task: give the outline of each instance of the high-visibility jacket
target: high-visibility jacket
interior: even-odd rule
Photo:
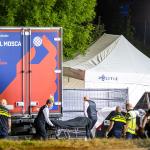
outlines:
[[[136,131],[136,114],[134,110],[129,110],[126,115],[126,120],[127,124],[126,122],[127,126],[126,132],[128,132],[132,134],[136,134],[135,129]]]
[[[8,109],[1,105],[0,106],[0,136],[7,136],[8,134],[9,125],[8,124],[8,119],[12,117],[11,116],[8,110]]]
[[[126,120],[124,116],[120,113],[116,113],[110,120],[111,121],[115,122],[114,123],[112,130],[113,131],[117,131],[115,130],[119,131],[123,131],[124,125],[126,124]]]

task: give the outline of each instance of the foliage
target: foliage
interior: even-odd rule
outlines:
[[[92,38],[95,42],[99,37],[100,39],[100,37],[105,31],[104,25],[102,24],[103,25],[98,24],[98,25],[93,26],[95,27],[93,33]]]
[[[66,58],[70,58],[79,53],[84,53],[89,43],[91,42],[92,38],[92,32],[94,29],[94,25],[93,27],[92,22],[95,16],[95,12],[96,0],[41,0],[1,0],[0,6],[1,8],[0,25],[3,26],[31,26],[44,27],[59,26],[63,27],[63,33],[64,51],[63,53]]]
[[[150,51],[149,53],[150,46],[149,45],[145,45],[144,46],[143,41],[136,39],[135,38],[132,42],[138,49],[142,51],[142,53],[143,53],[150,58]]]
[[[126,25],[126,29],[124,33],[124,34],[127,39],[129,39],[129,41],[133,42],[134,40],[134,34],[135,30],[132,24],[131,23],[131,16],[128,16]]]

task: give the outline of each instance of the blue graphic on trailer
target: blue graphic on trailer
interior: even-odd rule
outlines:
[[[0,32],[0,93],[2,93],[11,82],[15,79],[16,75],[16,67],[17,63],[21,60],[23,55],[22,52],[22,43],[21,32]]]

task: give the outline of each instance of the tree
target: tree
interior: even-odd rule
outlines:
[[[124,33],[125,35],[129,40],[130,41],[134,42],[134,28],[132,24],[131,23],[131,18],[132,17],[128,16],[126,25],[126,29]]]
[[[64,49],[63,53],[65,58],[71,58],[75,56],[77,54],[81,53],[83,54],[88,46],[92,39],[92,32],[94,31],[94,27],[92,23],[93,20],[95,16],[95,12],[96,0],[20,0],[3,0],[1,4],[3,11],[3,17],[1,16],[0,25],[3,26],[36,26],[40,27],[41,26],[45,27],[55,26],[59,26],[63,27],[63,41]]]

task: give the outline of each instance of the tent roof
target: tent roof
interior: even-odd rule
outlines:
[[[129,42],[124,36],[120,35],[117,35],[105,34],[100,38],[92,45],[87,49],[87,53],[84,55],[80,55],[75,58],[75,59],[63,63],[64,69],[64,73],[66,68],[75,69],[75,70],[90,71],[112,72],[131,73],[136,73],[149,74],[150,72],[150,59],[142,53]],[[69,75],[69,71],[64,75]]]
[[[65,61],[63,65],[64,67],[68,67],[76,69],[86,70],[91,68],[95,66],[94,60],[95,62],[95,57],[96,57],[103,51],[109,47],[111,47],[109,46],[113,44],[115,45],[117,41],[116,41],[119,37],[119,35],[104,34],[101,38],[100,38],[93,44],[88,48],[85,55],[79,55],[72,60],[66,62]],[[105,57],[99,57],[97,61],[100,63],[104,58]],[[107,56],[106,54],[105,58]]]

